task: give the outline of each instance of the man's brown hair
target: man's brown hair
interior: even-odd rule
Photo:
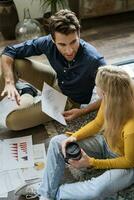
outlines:
[[[58,11],[55,15],[51,16],[49,25],[49,29],[53,39],[55,39],[55,32],[57,32],[67,35],[71,33],[76,32],[79,34],[80,29],[80,25],[79,21],[76,16],[74,12],[73,12],[69,10],[66,9]]]

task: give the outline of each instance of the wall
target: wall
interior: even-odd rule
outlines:
[[[106,15],[119,13],[129,11],[134,11],[134,0],[68,0],[69,2],[70,8],[76,13],[79,18],[80,19],[96,17]]]
[[[23,20],[24,16],[24,8],[29,8],[30,12],[31,18],[38,18],[42,17],[44,13],[50,11],[50,8],[49,7],[45,9],[41,9],[40,2],[40,0],[14,0],[14,2],[16,6],[18,12],[19,20]],[[65,0],[67,7],[68,9],[68,0]],[[60,10],[60,7],[59,8]]]
[[[16,6],[19,17],[19,20],[23,20],[24,16],[24,8],[29,8],[31,17],[33,18],[37,18],[42,17],[44,12],[43,11],[42,9],[41,11],[40,4],[40,0],[14,0],[14,2]]]

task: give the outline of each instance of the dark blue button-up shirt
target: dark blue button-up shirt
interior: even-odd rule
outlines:
[[[93,46],[81,39],[80,42],[80,46],[76,55],[74,59],[70,62],[67,61],[58,50],[56,46],[53,42],[50,35],[42,37],[32,40],[29,40],[23,43],[11,46],[7,46],[3,52],[3,54],[7,55],[13,58],[21,58],[44,54],[46,55],[51,65],[55,71],[56,71],[58,80],[58,84],[63,93],[69,97],[74,101],[78,103],[83,104],[89,103],[92,95],[92,91],[94,87],[95,83],[95,78],[98,67],[106,64],[104,59],[97,51]]]

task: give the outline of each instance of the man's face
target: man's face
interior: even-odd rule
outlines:
[[[67,35],[57,32],[55,32],[55,41],[54,41],[57,47],[57,48],[62,55],[64,56],[67,61],[72,61],[74,58],[78,50],[79,46],[80,38],[77,32],[71,33]]]

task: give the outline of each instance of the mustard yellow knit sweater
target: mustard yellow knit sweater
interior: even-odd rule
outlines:
[[[113,150],[112,146],[111,148],[111,144],[110,140],[106,142],[108,143],[108,145],[112,152],[117,153],[119,156],[115,158],[107,159],[101,159],[89,158],[90,160],[90,162],[94,168],[99,169],[105,169],[116,168],[114,169],[121,168],[134,168],[134,118],[132,118],[127,121],[122,130],[122,132],[120,140]],[[96,134],[100,131],[103,126],[104,122],[104,107],[103,102],[102,104],[95,119],[83,127],[79,129],[79,130],[72,134],[72,136],[76,137],[77,140],[81,140],[88,137],[92,136]]]

